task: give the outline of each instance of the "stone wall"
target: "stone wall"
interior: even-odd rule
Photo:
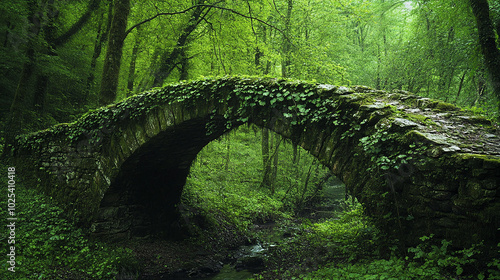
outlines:
[[[349,88],[272,79],[222,78],[172,85],[156,91],[144,93],[90,113],[71,124],[66,124],[19,138],[14,153],[17,166],[24,174],[31,174],[30,185],[41,189],[59,202],[97,235],[118,238],[140,235],[176,227],[176,206],[192,161],[206,144],[239,125],[249,122],[270,129],[295,142],[315,156],[346,184],[347,190],[362,202],[369,213],[384,230],[408,244],[416,242],[420,236],[433,233],[439,237],[454,240],[458,245],[483,241],[493,244],[500,242],[500,133],[489,121],[449,104],[400,92],[383,92],[364,87]]]

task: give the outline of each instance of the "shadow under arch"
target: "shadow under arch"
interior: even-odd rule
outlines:
[[[176,126],[175,130],[166,130],[155,136],[135,151],[123,164],[119,172],[102,199],[97,217],[92,226],[94,235],[108,240],[120,240],[124,238],[141,237],[152,234],[159,234],[165,238],[174,238],[184,234],[179,224],[180,218],[177,208],[192,165],[198,154],[206,145],[239,128],[243,125],[250,125],[250,123],[232,126],[229,130],[223,117],[212,117],[202,119],[192,119]],[[210,131],[207,131],[207,119],[211,122]]]

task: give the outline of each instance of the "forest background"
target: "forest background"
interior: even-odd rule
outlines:
[[[10,143],[17,134],[41,129],[56,123],[72,121],[86,111],[171,82],[208,76],[235,75],[268,75],[340,85],[363,85],[386,90],[403,90],[484,111],[495,119],[499,114],[500,55],[498,39],[500,28],[500,0],[443,1],[355,0],[194,0],[146,1],[114,0],[69,1],[61,0],[31,0],[21,1],[5,0],[0,3],[0,118],[2,143]]]
[[[346,86],[364,85],[383,90],[402,90],[456,104],[498,120],[500,114],[500,0],[413,0],[170,0],[166,1],[102,0],[1,0],[0,5],[0,151],[6,151],[16,135],[42,129],[61,122],[71,122],[88,111],[164,84],[208,76],[243,75],[282,77]],[[327,174],[312,157],[300,156],[296,148],[268,131],[248,127],[227,136],[201,152],[184,195],[189,202],[204,201],[203,209],[217,209],[233,224],[249,227],[255,217],[262,219],[302,208],[315,193],[314,187]],[[32,190],[18,188],[26,222],[19,235],[24,242],[20,255],[22,274],[38,279],[75,273],[114,279],[121,261],[114,248],[101,251],[102,247],[90,244],[80,229],[76,231],[50,199]],[[318,248],[334,248],[325,255],[325,259],[338,255],[337,243],[327,241],[344,237],[341,249],[349,247],[349,259],[372,254],[374,234],[365,223],[360,208],[356,208],[339,221],[333,220],[317,227],[311,235]],[[471,262],[470,253],[461,259],[446,255],[447,262],[427,261],[406,272],[408,259],[380,260],[352,268],[347,266],[340,270],[360,270],[393,269],[404,280],[409,276],[442,275],[443,271],[431,268],[445,266],[447,275],[460,275],[459,265]],[[295,248],[300,252],[306,252],[303,247],[287,246],[286,256]],[[290,263],[299,263],[306,253],[299,253]],[[497,278],[500,265],[498,258],[493,265]],[[263,140],[256,146],[251,135],[257,135]],[[318,259],[315,246],[310,246],[313,258]],[[484,275],[472,269],[470,275]],[[250,165],[250,157],[259,163]],[[327,268],[324,275],[335,273]],[[262,201],[260,209],[254,201]]]

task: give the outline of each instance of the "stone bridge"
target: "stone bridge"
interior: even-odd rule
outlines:
[[[433,233],[438,237],[454,240],[456,244],[465,244],[482,240],[495,245],[500,239],[500,130],[488,120],[447,103],[402,92],[386,92],[360,86],[351,88],[268,78],[208,78],[202,80],[171,85],[144,93],[86,114],[74,123],[58,125],[46,130],[19,137],[13,151],[18,174],[31,186],[39,188],[58,202],[97,236],[123,238],[167,231],[176,218],[176,208],[191,165],[197,154],[206,144],[241,124],[251,123],[268,128],[298,144],[317,158],[345,183],[347,190],[358,199],[383,230],[408,244],[413,243],[421,236]]]

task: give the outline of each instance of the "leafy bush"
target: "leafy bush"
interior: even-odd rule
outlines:
[[[390,259],[366,259],[356,263],[338,264],[330,264],[321,268],[316,271],[300,276],[300,279],[433,279],[500,279],[500,263],[497,259],[493,259],[488,265],[490,268],[487,273],[479,271],[477,260],[473,257],[481,253],[478,248],[482,245],[477,245],[461,250],[453,251],[448,248],[451,242],[446,240],[442,240],[439,246],[431,242],[433,237],[432,235],[419,238],[423,241],[416,247],[407,249],[412,255],[404,258],[393,255]],[[468,273],[464,273],[465,269],[469,269]]]
[[[122,248],[113,248],[107,245],[90,242],[85,233],[66,217],[62,209],[55,205],[51,198],[45,196],[32,189],[28,189],[20,184],[16,184],[15,194],[16,202],[16,212],[18,219],[16,223],[16,264],[15,279],[113,279],[120,274],[134,274],[138,270],[138,266],[130,250]],[[8,263],[2,262],[0,273],[0,279],[12,279],[12,272],[8,271]],[[3,233],[0,237],[0,243],[7,244],[7,235]],[[0,216],[7,217],[5,206],[1,208]],[[5,205],[7,196],[5,192],[1,199],[1,204]],[[5,166],[1,170],[6,171]]]
[[[330,257],[342,258],[350,261],[355,260],[368,255],[373,255],[376,248],[374,247],[375,243],[378,239],[378,231],[365,215],[361,204],[356,203],[351,205],[346,211],[340,214],[338,218],[330,219],[323,222],[313,224],[306,227],[306,238],[314,247],[322,247],[327,250]]]

